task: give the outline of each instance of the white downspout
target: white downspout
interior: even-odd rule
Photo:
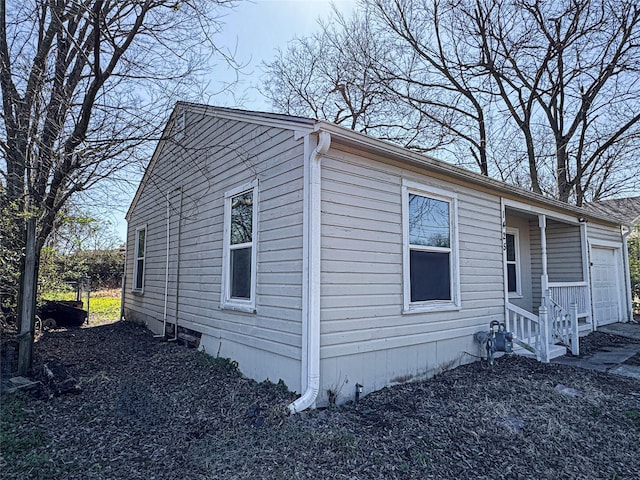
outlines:
[[[309,257],[308,263],[307,314],[306,322],[307,342],[306,368],[307,372],[307,379],[306,388],[301,397],[288,405],[289,413],[297,413],[313,406],[319,392],[320,370],[320,324],[321,230],[321,158],[329,149],[331,142],[331,137],[328,132],[320,131],[317,146],[309,157],[309,171],[308,180],[305,186],[309,192],[308,208],[305,212],[305,219],[308,226],[307,249]]]
[[[583,282],[587,285],[586,292],[586,305],[588,305],[589,311],[589,316],[588,321],[590,325],[590,330],[591,332],[595,331],[594,312],[591,295],[592,289],[592,285],[589,260],[589,250],[588,227],[586,219],[581,218],[579,227],[581,240],[582,260]]]

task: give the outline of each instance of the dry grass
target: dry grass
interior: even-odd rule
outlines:
[[[242,478],[381,479],[392,478],[477,479],[513,478],[524,479],[640,479],[640,381],[558,365],[546,365],[519,357],[500,358],[492,371],[476,363],[444,372],[427,381],[402,384],[367,395],[359,403],[287,417],[284,408],[295,396],[276,384],[257,383],[242,377],[230,362],[212,358],[172,343],[158,342],[148,331],[124,321],[99,327],[47,332],[36,345],[36,365],[54,357],[61,360],[84,388],[81,395],[31,400],[20,405],[22,419],[12,424],[11,437],[27,446],[20,453],[3,454],[2,479],[229,479]],[[558,384],[580,391],[577,398],[561,392]]]

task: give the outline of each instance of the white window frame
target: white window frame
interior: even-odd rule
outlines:
[[[144,292],[145,274],[146,265],[147,241],[148,233],[146,224],[136,228],[135,235],[134,263],[132,287],[133,292],[141,294]],[[141,231],[144,231],[144,244],[143,248],[144,252],[142,257],[139,256],[139,237]],[[137,286],[138,272],[138,265],[140,260],[142,260],[142,268],[141,285]]]
[[[403,314],[439,311],[459,310],[461,305],[459,257],[458,226],[458,197],[456,193],[439,188],[403,179],[402,188],[402,216],[403,238]],[[424,249],[431,251],[446,251],[450,253],[450,284],[451,300],[435,300],[415,302],[411,302],[410,265],[409,220],[409,194],[414,194],[449,203],[450,248],[444,249],[437,247],[429,247]]]
[[[256,295],[256,282],[258,222],[258,180],[252,182],[246,183],[224,193],[224,221],[223,244],[223,258],[221,288],[221,299],[220,304],[222,309],[226,309],[246,312],[255,313]],[[248,192],[252,192],[253,199],[252,212],[252,237],[251,242],[231,246],[231,202],[232,198]],[[231,250],[239,248],[245,248],[251,246],[251,264],[250,299],[235,298],[231,297],[231,277],[230,266]]]
[[[506,249],[506,236],[505,239],[505,276],[506,288],[509,298],[522,298],[521,266],[520,259],[519,229],[511,227],[506,227],[506,235],[510,235],[514,236],[515,261],[508,261],[508,253]],[[516,291],[508,291],[508,270],[507,266],[510,264],[514,264],[516,273]]]

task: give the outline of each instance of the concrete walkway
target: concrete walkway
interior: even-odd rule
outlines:
[[[568,365],[635,378],[640,380],[640,343],[628,343],[615,347],[605,347],[589,355],[574,357],[565,355],[552,360],[553,363]],[[640,341],[640,324],[636,323],[617,323],[598,327],[598,331],[624,337],[635,340]]]

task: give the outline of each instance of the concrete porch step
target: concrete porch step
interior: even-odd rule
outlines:
[[[566,355],[567,351],[566,347],[562,345],[549,345],[549,355],[550,359],[554,359]],[[513,350],[515,354],[527,357],[536,358],[536,355],[524,348],[514,343],[514,348]]]

